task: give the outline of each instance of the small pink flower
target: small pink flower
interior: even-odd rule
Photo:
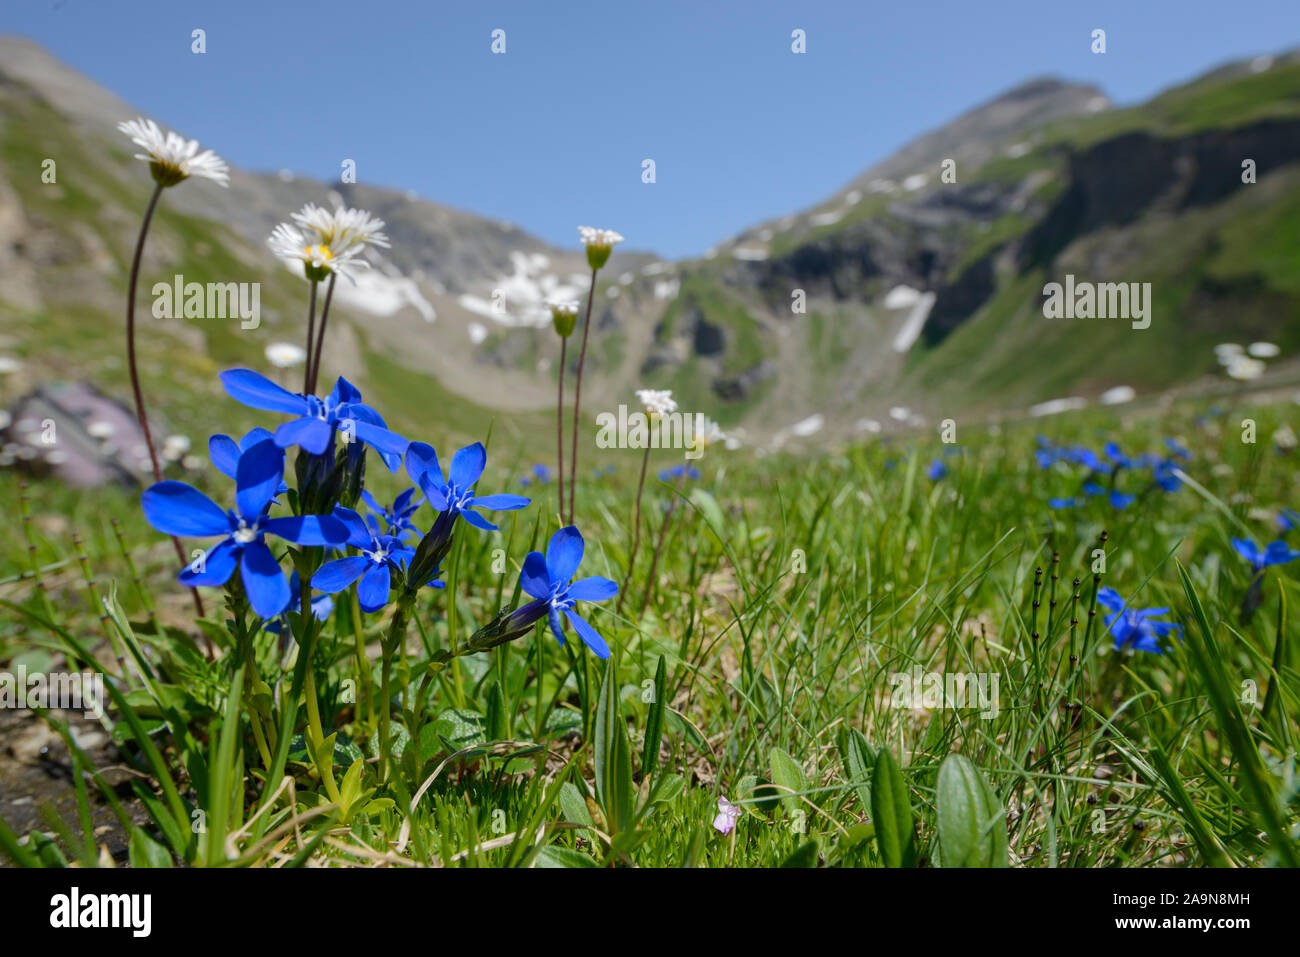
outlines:
[[[725,835],[731,833],[742,813],[741,809],[731,804],[724,796],[718,799],[719,813],[713,821],[713,826],[716,830]]]

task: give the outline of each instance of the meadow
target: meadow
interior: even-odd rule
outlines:
[[[71,748],[76,803],[23,834],[0,822],[0,847],[19,865],[112,864],[90,824],[106,805],[129,840],[125,863],[260,866],[1261,866],[1297,864],[1298,792],[1295,753],[1300,701],[1293,564],[1253,570],[1231,541],[1283,539],[1296,482],[1294,451],[1272,440],[1291,409],[1242,401],[1095,411],[996,426],[958,424],[955,445],[923,432],[808,453],[765,456],[710,446],[692,479],[655,474],[681,461],[656,452],[645,489],[641,561],[626,581],[640,453],[583,445],[574,517],[587,541],[581,572],[617,581],[624,599],[583,606],[611,653],[602,661],[571,631],[560,647],[542,619],[495,648],[447,657],[521,602],[522,559],[561,528],[555,481],[541,482],[524,450],[488,445],[483,487],[531,495],[528,508],[496,513],[499,532],[461,527],[441,569],[446,588],[419,590],[403,638],[391,644],[392,608],[361,615],[354,590],[340,592],[304,669],[297,613],[273,633],[206,588],[208,617],[196,623],[167,541],[143,519],[138,491],[79,492],[6,473],[0,484],[12,521],[0,560],[0,662],[100,670],[113,690],[102,723],[131,773],[110,775],[77,746],[64,711],[37,709]],[[1104,589],[1175,625],[1150,650],[1147,633],[1118,648]],[[405,474],[371,467],[365,486],[382,503],[410,485]],[[213,468],[199,484],[221,504],[231,483]],[[952,676],[969,676],[986,696],[952,700]],[[667,531],[653,582],[647,560],[661,528]],[[304,687],[313,689],[319,718],[295,707]],[[1154,481],[1163,462],[1179,469],[1168,490]],[[390,688],[391,726],[382,729],[382,687]],[[1112,470],[1088,495],[1099,476],[1084,448]],[[427,503],[413,517],[422,529],[435,518]]]

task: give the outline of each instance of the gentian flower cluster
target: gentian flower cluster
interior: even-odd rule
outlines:
[[[1182,482],[1177,473],[1182,463],[1191,459],[1191,453],[1175,440],[1167,438],[1165,443],[1170,455],[1143,454],[1131,456],[1123,452],[1116,442],[1107,442],[1100,456],[1084,446],[1056,446],[1045,436],[1038,436],[1035,457],[1040,469],[1048,469],[1060,463],[1085,470],[1079,485],[1079,494],[1049,498],[1048,503],[1052,509],[1076,508],[1086,506],[1091,498],[1104,498],[1113,509],[1122,510],[1133,504],[1140,497],[1156,489],[1171,493],[1181,488]],[[1135,477],[1146,472],[1151,473],[1148,482],[1135,493],[1121,488],[1121,479],[1124,475]]]

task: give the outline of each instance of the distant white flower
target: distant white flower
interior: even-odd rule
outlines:
[[[1243,354],[1243,349],[1239,344],[1233,343],[1219,343],[1214,349],[1216,357],[1220,364],[1227,366],[1233,358]]]
[[[1288,425],[1283,425],[1274,431],[1272,438],[1273,444],[1279,449],[1285,451],[1294,451],[1297,447],[1298,443],[1296,434],[1292,428]]]
[[[88,435],[95,438],[102,439],[106,439],[112,436],[116,430],[115,426],[112,422],[104,420],[96,420],[89,423],[86,429]]]
[[[274,342],[267,345],[265,349],[265,357],[272,365],[278,368],[291,368],[304,362],[306,357],[305,350],[295,344],[284,342]]]
[[[613,230],[579,226],[580,239],[586,249],[589,264],[594,271],[604,266],[608,259],[614,245],[625,240],[623,236]]]
[[[670,390],[639,389],[636,394],[646,413],[650,415],[665,415],[677,411],[677,404],[673,398]]]
[[[8,356],[0,356],[0,374],[8,374],[20,371],[23,367],[22,361],[16,358]]]
[[[135,158],[148,162],[155,181],[163,187],[173,186],[192,176],[210,179],[225,187],[229,181],[227,164],[210,149],[200,152],[198,140],[188,140],[173,131],[163,132],[153,120],[139,118],[117,124],[119,131],[130,137],[134,143],[146,151],[142,154],[135,154]]]
[[[305,278],[315,281],[323,280],[332,273],[342,275],[355,282],[351,272],[358,267],[368,267],[369,263],[358,257],[363,246],[355,241],[336,247],[317,242],[314,232],[305,233],[289,223],[280,223],[273,230],[267,242],[274,254],[289,265],[301,265]]]
[[[1280,349],[1276,344],[1265,342],[1256,342],[1251,344],[1246,348],[1249,355],[1258,359],[1263,359],[1277,357],[1280,353]]]
[[[1265,370],[1265,362],[1242,355],[1233,358],[1226,363],[1226,372],[1229,377],[1244,381],[1258,379]]]

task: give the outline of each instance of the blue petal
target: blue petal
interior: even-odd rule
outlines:
[[[445,488],[446,483],[440,468],[434,448],[426,443],[412,442],[408,446],[405,456],[406,468],[411,479],[423,487],[421,480],[426,473],[430,474],[432,484],[437,488]]]
[[[604,601],[617,595],[619,588],[618,584],[608,578],[593,576],[574,581],[566,590],[566,596],[571,599],[592,602]]]
[[[360,391],[345,379],[340,376],[337,380],[331,394],[336,404],[360,402],[362,398]]]
[[[1271,566],[1288,563],[1300,556],[1300,552],[1293,550],[1282,540],[1271,542],[1266,548],[1264,554],[1264,563]]]
[[[420,486],[433,509],[438,512],[445,512],[449,506],[449,502],[445,493],[446,485],[436,484],[442,480],[437,472],[436,467],[424,473],[419,480]]]
[[[469,489],[475,484],[484,471],[486,460],[486,453],[482,444],[477,442],[457,451],[453,458],[448,477],[449,482],[461,490]]]
[[[476,496],[468,503],[473,507],[483,508],[491,510],[511,510],[523,508],[531,503],[531,499],[517,495],[503,493],[484,496]]]
[[[349,586],[358,579],[372,562],[364,556],[351,556],[324,563],[317,571],[312,579],[312,586],[322,592],[335,593]]]
[[[231,478],[235,478],[240,449],[239,445],[231,438],[225,435],[214,435],[210,437],[208,445],[210,461],[215,468],[223,474]]]
[[[230,578],[236,567],[241,545],[228,538],[206,551],[201,560],[192,561],[180,574],[178,580],[181,584],[192,587],[197,586],[223,586]],[[201,565],[201,570],[196,569],[195,565]]]
[[[562,620],[558,611],[552,606],[548,611],[548,624],[553,634],[562,647],[565,643],[562,626]]]
[[[386,564],[372,564],[372,567],[366,572],[358,589],[358,595],[362,609],[367,612],[374,612],[388,603],[390,591],[390,573]]]
[[[572,610],[566,610],[566,615],[582,640],[598,658],[605,659],[610,656],[610,650],[601,636],[581,617]]]
[[[546,598],[550,596],[550,581],[544,557],[538,552],[531,552],[525,557],[520,577],[520,586],[525,593],[534,598]]]
[[[397,465],[393,465],[387,458],[385,459],[391,471],[395,473],[409,445],[407,439],[387,429],[356,419],[349,419],[353,424],[355,437],[385,456],[394,456]]]
[[[343,522],[331,515],[306,515],[302,516],[287,516],[264,520],[261,525],[262,530],[296,544],[308,546],[341,545],[349,541],[349,530]]]
[[[576,572],[581,562],[585,545],[582,535],[573,525],[558,530],[550,540],[546,555],[546,562],[550,580],[554,584],[568,582]]]
[[[268,619],[280,614],[285,610],[289,603],[291,595],[289,585],[278,563],[264,542],[256,541],[243,548],[240,564],[242,581],[250,604],[259,617]]]
[[[189,485],[181,482],[168,480],[152,486],[142,494],[141,503],[146,518],[154,528],[166,534],[178,536],[209,536],[230,533],[231,525],[229,516],[205,495]]]
[[[262,410],[303,416],[308,410],[308,403],[304,397],[291,393],[260,374],[248,369],[237,369],[221,372],[219,376],[225,389],[230,396],[245,405]]]
[[[345,526],[348,532],[347,544],[360,548],[369,548],[373,537],[370,529],[357,512],[342,506],[335,506],[334,516]]]
[[[271,433],[265,429],[259,427],[255,427],[247,432],[239,441],[239,450],[245,451],[260,442],[273,437]]]
[[[466,508],[459,511],[460,516],[469,524],[486,531],[494,531],[498,530],[498,526],[494,525],[482,516],[470,509]]]
[[[236,471],[236,498],[239,515],[246,520],[256,519],[278,492],[283,478],[285,453],[274,441],[264,440],[241,454]]]
[[[283,449],[296,445],[314,455],[322,455],[330,445],[333,435],[333,428],[324,420],[307,415],[281,425],[275,432],[275,443]]]

